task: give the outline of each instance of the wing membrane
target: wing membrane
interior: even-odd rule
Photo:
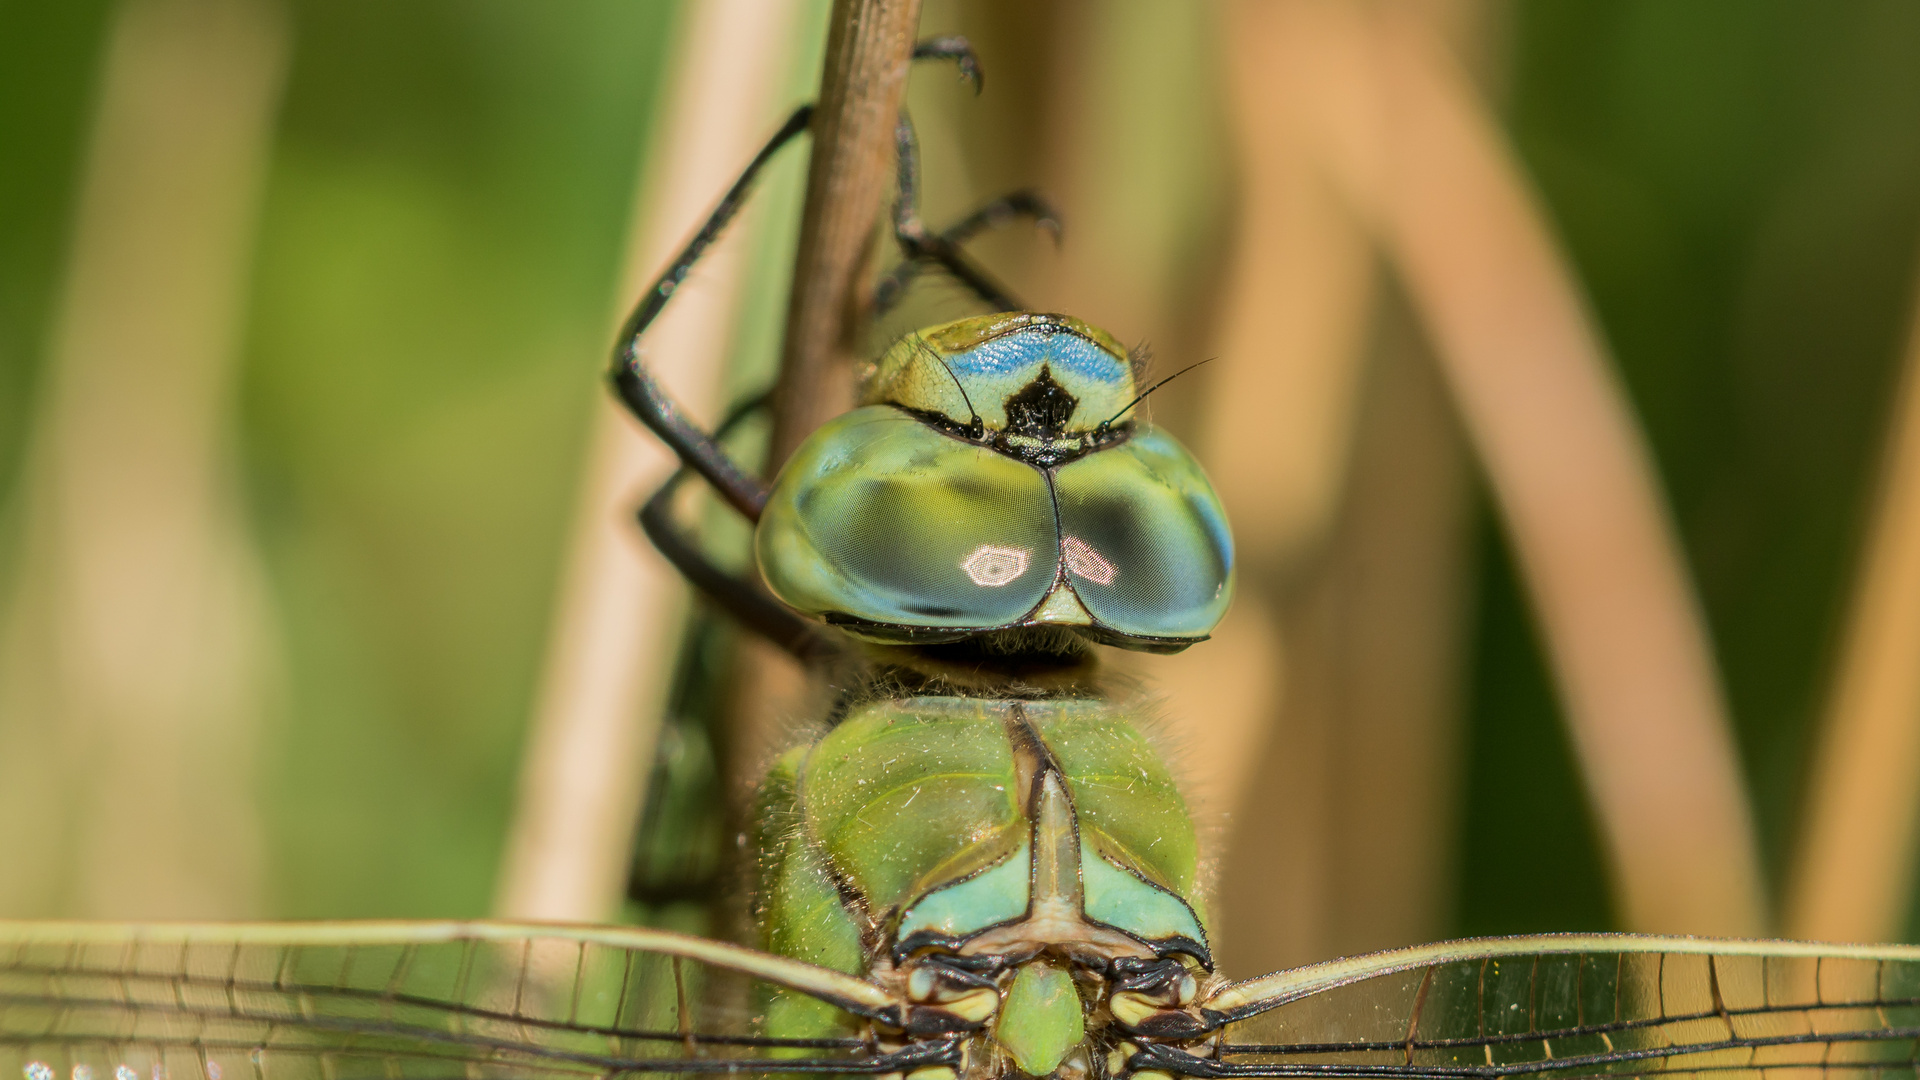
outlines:
[[[1490,939],[1426,946],[1298,969],[1226,988],[1210,1004],[1229,1019],[1217,1057],[1189,1071],[1221,1076],[1543,1077],[1558,1078],[1647,1075],[1864,1075],[1920,1067],[1920,950],[1617,935]]]
[[[872,983],[785,959],[665,931],[475,923],[375,923],[148,926],[0,922],[0,1080],[333,1080],[503,1076],[561,1078],[627,1072],[863,1073],[899,1068],[850,1037],[769,1039],[754,1018],[770,994],[798,992],[831,1003],[853,1015],[870,1013],[888,1000]]]

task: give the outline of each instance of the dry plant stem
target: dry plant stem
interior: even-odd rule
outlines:
[[[1468,433],[1486,467],[1534,605],[1616,877],[1623,920],[1632,931],[1736,935],[1762,934],[1767,921],[1749,807],[1705,630],[1645,447],[1564,259],[1490,115],[1430,27],[1409,5],[1371,18],[1364,61],[1381,124],[1375,175],[1350,157],[1343,172],[1357,202],[1369,208],[1436,346]]]
[[[765,473],[769,478],[813,429],[851,406],[850,359],[871,298],[863,276],[893,172],[894,129],[903,100],[919,18],[919,0],[836,0],[832,9],[821,85],[814,115],[808,181],[773,410],[774,418]],[[777,743],[795,704],[804,697],[804,675],[788,656],[749,635],[740,642],[736,665],[741,673],[729,706],[733,745],[727,770],[739,791],[759,777],[748,775]]]
[[[25,537],[0,646],[0,761],[12,762],[0,801],[0,910],[107,918],[242,918],[255,910],[260,840],[253,786],[256,728],[278,669],[258,554],[246,530],[232,455],[234,380],[257,217],[288,48],[287,15],[270,0],[129,0],[113,19],[69,259],[23,485]]]
[[[1917,302],[1900,390],[1890,422],[1879,492],[1834,681],[1816,749],[1804,831],[1789,884],[1786,929],[1793,936],[1820,940],[1891,941],[1901,938],[1911,903],[1916,825],[1920,814],[1920,306]]]
[[[1218,345],[1210,349],[1204,424],[1196,447],[1225,503],[1240,555],[1244,586],[1235,606],[1270,606],[1282,588],[1324,544],[1340,503],[1357,409],[1362,359],[1376,273],[1364,231],[1308,157],[1312,145],[1303,140],[1288,48],[1307,39],[1289,26],[1295,5],[1254,0],[1223,9],[1220,30],[1230,68],[1241,185],[1241,205]],[[1235,635],[1224,626],[1206,646],[1181,654],[1167,676],[1179,680],[1182,711],[1207,715],[1206,730],[1214,731],[1210,686],[1238,699],[1247,692],[1233,683],[1269,682],[1278,656],[1252,663],[1220,657]],[[1243,738],[1203,740],[1197,780],[1220,806],[1237,807],[1255,774],[1256,747],[1277,718],[1279,697],[1264,695],[1259,716],[1236,720],[1233,728],[1253,727]]]
[[[1206,422],[1195,445],[1226,507],[1240,557],[1240,580],[1234,605],[1211,641],[1154,665],[1151,673],[1172,704],[1168,721],[1181,736],[1185,770],[1202,812],[1228,821],[1216,911],[1239,973],[1271,970],[1330,953],[1322,931],[1329,883],[1323,867],[1328,770],[1321,725],[1300,723],[1294,684],[1319,657],[1298,655],[1283,630],[1282,596],[1326,542],[1345,482],[1374,272],[1366,235],[1307,157],[1285,49],[1302,39],[1286,25],[1295,5],[1250,0],[1221,8],[1219,41],[1229,67],[1230,110],[1240,177],[1236,248],[1225,282],[1227,296],[1203,405]],[[1282,803],[1254,779],[1284,776],[1289,795]]]
[[[1227,506],[1241,556],[1241,591],[1214,641],[1173,659],[1161,681],[1179,704],[1176,724],[1195,714],[1206,732],[1186,755],[1204,795],[1233,809],[1216,904],[1223,940],[1241,974],[1430,937],[1440,931],[1446,883],[1456,671],[1464,595],[1465,456],[1430,356],[1414,340],[1403,313],[1379,303],[1375,258],[1364,228],[1314,157],[1308,102],[1326,97],[1326,72],[1316,66],[1317,28],[1312,4],[1246,0],[1221,8],[1221,46],[1230,69],[1242,195],[1225,317],[1199,449]],[[1213,725],[1223,716],[1251,737],[1214,740]],[[1284,783],[1284,800],[1249,785],[1255,776]]]
[[[1241,972],[1275,970],[1316,956],[1347,955],[1440,936],[1445,930],[1455,784],[1457,689],[1468,558],[1467,461],[1436,369],[1402,315],[1383,319],[1382,340],[1373,351],[1341,512],[1318,560],[1274,605],[1286,637],[1288,668],[1284,699],[1264,752],[1249,764],[1271,784],[1240,803],[1226,854],[1220,905],[1222,933]]]
[[[823,76],[812,127],[813,146],[775,404],[775,420],[768,461],[769,476],[816,426],[847,408],[851,401],[846,361],[868,301],[861,276],[875,236],[877,218],[892,175],[893,132],[904,95],[919,16],[920,0],[836,0],[832,11]]]
[[[594,428],[494,910],[502,917],[597,922],[613,920],[623,897],[632,844],[679,636],[687,588],[640,534],[633,512],[674,466],[671,454],[597,385]],[[798,6],[786,0],[715,0],[687,7],[678,49],[679,65],[664,97],[667,111],[646,159],[649,175],[637,204],[613,326],[717,201],[781,116],[776,95]],[[738,237],[717,247],[694,272],[644,343],[649,364],[674,396],[699,416],[716,416],[725,360],[744,270]]]

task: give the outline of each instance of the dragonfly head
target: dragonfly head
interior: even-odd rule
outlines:
[[[1092,436],[1135,395],[1134,366],[1128,351],[1112,336],[1075,318],[1054,314],[1011,312],[965,318],[911,333],[894,343],[865,374],[861,405],[891,405],[916,414],[945,429],[1006,448],[1009,435],[1021,440],[1023,449],[1058,442],[1057,453],[1078,454],[1097,448]],[[1103,438],[1119,439],[1117,430],[1109,428]]]
[[[862,406],[822,426],[797,450],[776,479],[755,535],[756,560],[769,589],[786,604],[865,640],[922,649],[954,645],[1058,655],[1056,630],[1088,642],[1146,651],[1174,652],[1207,638],[1231,600],[1234,558],[1224,511],[1198,463],[1171,435],[1129,419],[1136,396],[1132,361],[1113,337],[1066,316],[1014,312],[966,319],[913,333],[888,350],[867,378]]]

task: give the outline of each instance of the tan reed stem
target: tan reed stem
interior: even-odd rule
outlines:
[[[904,95],[919,16],[920,0],[835,0],[823,74],[812,129],[812,154],[775,403],[775,422],[768,460],[770,476],[809,432],[851,404],[846,360],[869,301],[861,275],[871,254],[877,219],[893,168],[893,135]]]
[[[1899,393],[1891,411],[1878,493],[1833,682],[1818,738],[1802,834],[1788,886],[1786,930],[1793,936],[1821,940],[1880,942],[1900,940],[1906,925],[1914,876],[1916,827],[1920,825],[1920,302],[1916,302]]]
[[[599,387],[593,434],[495,903],[502,917],[605,922],[617,915],[631,861],[631,848],[680,634],[687,591],[674,570],[649,548],[633,517],[635,508],[673,469],[672,455]],[[679,65],[665,93],[666,111],[646,158],[648,174],[636,203],[613,327],[701,221],[782,117],[775,96],[782,83],[798,4],[752,0],[715,0],[687,6],[680,30]],[[676,399],[710,420],[716,413],[743,275],[742,237],[716,247],[685,283],[644,344],[648,362]]]
[[[1486,469],[1528,588],[1613,868],[1622,918],[1633,931],[1753,935],[1769,926],[1750,810],[1708,638],[1651,459],[1566,261],[1491,115],[1415,5],[1392,5],[1370,19],[1362,45],[1379,138],[1371,163],[1350,155],[1340,165],[1352,198],[1370,212],[1433,341],[1467,431]]]
[[[231,918],[257,911],[261,836],[253,782],[258,728],[278,674],[274,628],[258,556],[246,526],[233,451],[235,384],[257,223],[288,50],[288,15],[271,0],[128,0],[112,21],[77,216],[23,483],[25,537],[0,646],[0,760],[14,765],[0,794],[0,911],[110,918]]]

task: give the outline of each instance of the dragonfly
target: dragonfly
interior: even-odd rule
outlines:
[[[894,1080],[1120,1080],[1333,1076],[1452,1080],[1787,1072],[1875,1074],[1920,1066],[1920,949],[1620,935],[1549,935],[1443,942],[1232,980],[1215,954],[1195,830],[1171,771],[1142,731],[1138,708],[1102,687],[1097,646],[1170,653],[1205,641],[1232,600],[1233,549],[1225,515],[1199,464],[1170,436],[1138,418],[1138,363],[1112,336],[1073,317],[1026,310],[961,250],[965,238],[996,221],[1051,214],[1030,195],[999,200],[942,233],[919,222],[911,127],[901,122],[895,232],[906,256],[875,296],[885,306],[922,270],[945,269],[992,311],[906,334],[869,366],[859,406],[816,431],[766,485],[664,394],[644,363],[644,333],[742,204],[760,167],[809,126],[803,108],[765,146],[633,313],[617,344],[612,380],[620,397],[685,466],[640,512],[642,526],[667,558],[723,612],[810,663],[832,669],[841,690],[824,733],[773,762],[752,808],[756,939],[750,946],[658,929],[475,921],[218,924],[0,923],[0,1072],[27,1080],[355,1080],[362,1078],[877,1075]],[[673,520],[673,490],[698,476],[754,525],[754,575],[720,567]],[[970,60],[950,39],[919,53]]]

